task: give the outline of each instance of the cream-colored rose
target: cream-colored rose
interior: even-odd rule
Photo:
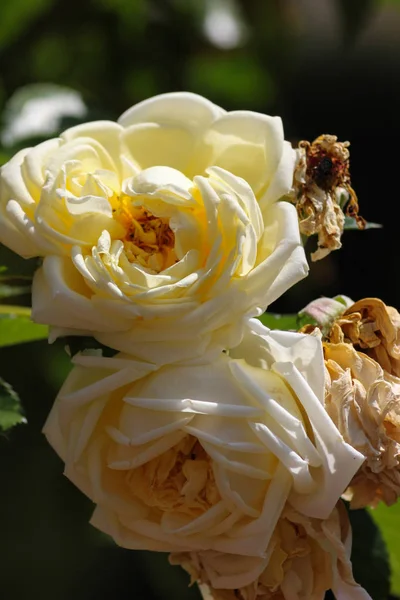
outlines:
[[[170,551],[215,550],[250,556],[263,556],[287,497],[301,513],[322,518],[327,517],[363,460],[361,455],[346,444],[323,407],[324,379],[322,348],[319,338],[290,332],[270,332],[256,320],[232,356],[226,354],[158,368],[121,354],[112,358],[82,354],[73,358],[75,365],[59,394],[44,430],[49,441],[65,462],[65,475],[97,504],[92,523],[125,548]]]
[[[338,600],[372,600],[367,592],[354,581],[350,559],[351,541],[351,532],[349,520],[344,507],[340,502],[325,520],[304,517],[287,504],[278,521],[265,555],[261,558],[236,556],[231,554],[209,551],[170,554],[170,562],[174,565],[180,565],[191,575],[191,584],[198,582],[204,600],[324,600],[326,591],[332,590]]]
[[[0,241],[22,256],[45,256],[33,284],[33,319],[53,326],[53,338],[66,333],[94,335],[101,343],[158,363],[203,353],[209,345],[232,346],[240,339],[244,314],[255,315],[307,274],[308,267],[300,240],[296,209],[287,202],[276,202],[291,189],[295,157],[294,149],[284,140],[281,119],[247,111],[226,112],[205,99],[191,93],[172,93],[149,99],[129,109],[116,123],[104,121],[84,124],[65,131],[60,137],[19,152],[0,172]]]

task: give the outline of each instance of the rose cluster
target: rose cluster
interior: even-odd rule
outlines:
[[[173,564],[181,564],[200,585],[204,597],[249,600],[322,600],[328,588],[340,599],[366,599],[370,596],[353,580],[350,559],[351,531],[340,497],[357,476],[366,456],[341,427],[338,385],[343,372],[336,366],[341,349],[324,345],[319,335],[269,330],[255,318],[308,272],[293,195],[298,152],[284,138],[281,119],[246,111],[226,112],[200,96],[175,92],[147,100],[126,111],[117,122],[101,121],[75,126],[56,138],[19,152],[0,171],[0,241],[23,257],[40,257],[41,263],[33,278],[32,319],[50,326],[50,341],[63,336],[89,336],[116,352],[110,357],[97,350],[83,350],[72,358],[73,367],[59,393],[43,432],[65,463],[65,475],[96,504],[91,523],[126,548],[169,552]]]

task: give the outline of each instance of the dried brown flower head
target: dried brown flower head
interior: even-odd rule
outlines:
[[[170,563],[182,566],[190,575],[192,584],[198,581],[204,600],[323,600],[328,589],[332,589],[344,598],[353,598],[353,592],[357,591],[359,600],[370,598],[354,581],[349,555],[350,528],[347,513],[340,502],[328,518],[324,520],[310,518],[300,514],[287,505],[278,522],[272,539],[264,557],[249,557],[208,551],[185,553],[174,553],[170,555]]]
[[[327,373],[325,402],[327,411],[345,439],[349,443],[367,458],[353,479],[344,497],[351,501],[351,508],[364,507],[368,505],[374,507],[381,501],[389,505],[393,504],[400,495],[400,379],[385,372],[377,362],[362,352],[357,352],[350,343],[324,343],[325,364]]]
[[[387,373],[400,377],[400,313],[394,308],[386,305],[382,300],[375,298],[365,298],[355,303],[344,312],[334,323],[328,335],[329,340],[333,343],[344,342],[349,342],[375,360]]]
[[[348,298],[342,296],[342,310],[337,299],[321,298],[310,303],[304,310],[304,314],[314,319],[319,325],[306,325],[300,330],[304,333],[321,336],[323,341],[326,373],[325,405],[330,416],[347,442],[365,456],[365,461],[353,479],[344,497],[350,500],[353,508],[376,506],[381,500],[388,505],[394,504],[400,495],[400,315],[395,308],[387,306],[378,298],[366,298],[354,303]]]
[[[365,221],[358,213],[358,204],[357,197],[351,186],[349,167],[349,142],[338,142],[337,137],[333,135],[324,134],[316,138],[313,142],[303,141],[299,143],[297,164],[294,175],[293,191],[290,197],[291,201],[295,204],[299,215],[300,230],[303,235],[310,236],[314,234],[318,234],[318,250],[311,255],[313,261],[320,260],[332,251],[341,247],[341,236],[343,232],[345,216],[341,207],[346,203],[346,215],[354,217],[360,229],[365,228]]]

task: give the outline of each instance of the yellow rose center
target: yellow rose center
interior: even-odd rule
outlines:
[[[130,198],[122,196],[113,210],[115,220],[122,224],[126,232],[123,240],[126,256],[130,262],[136,262],[154,271],[159,272],[175,264],[178,260],[175,251],[175,236],[169,225],[169,219],[155,216],[142,206],[132,206]]]
[[[178,444],[164,453],[138,468],[128,472],[126,476],[126,482],[133,495],[139,498],[147,505],[158,509],[162,512],[178,512],[192,516],[197,516],[203,513],[220,500],[220,496],[216,486],[210,459],[205,451],[195,437],[188,435]]]

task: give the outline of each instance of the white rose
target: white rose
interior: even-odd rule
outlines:
[[[97,506],[92,519],[94,525],[112,536],[117,543],[125,548],[170,551],[214,550],[250,556],[263,556],[286,500],[304,515],[326,518],[363,460],[363,456],[346,443],[323,408],[324,378],[321,340],[311,336],[286,332],[271,332],[255,321],[233,358],[224,353],[213,360],[195,361],[156,368],[121,354],[110,359],[97,355],[79,355],[74,358],[75,365],[59,394],[44,430],[49,441],[65,462],[65,473]]]
[[[0,241],[22,256],[44,256],[43,264],[35,276],[33,288],[33,319],[53,326],[53,338],[66,333],[93,335],[104,344],[154,362],[172,361],[189,355],[200,356],[211,345],[222,347],[235,345],[240,339],[244,315],[255,315],[307,274],[307,265],[300,239],[296,210],[291,204],[276,201],[286,194],[292,185],[295,154],[290,144],[284,141],[281,119],[245,111],[226,112],[200,96],[188,93],[173,93],[152,98],[131,108],[115,123],[106,121],[83,124],[66,131],[59,137],[20,152],[0,170]]]

